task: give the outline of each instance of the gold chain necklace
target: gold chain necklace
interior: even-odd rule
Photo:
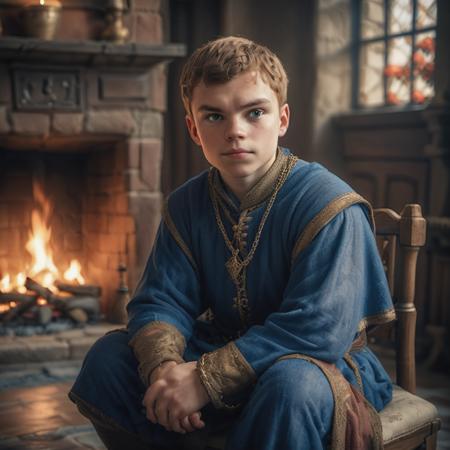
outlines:
[[[248,307],[248,301],[246,291],[246,275],[245,270],[252,260],[259,243],[263,229],[278,193],[286,180],[292,168],[298,160],[295,156],[289,155],[288,160],[279,176],[273,192],[268,202],[258,227],[252,246],[246,257],[242,259],[239,254],[240,250],[234,247],[232,242],[229,238],[225,229],[220,213],[217,195],[213,187],[212,178],[212,170],[210,171],[208,179],[210,194],[214,209],[216,222],[226,245],[232,255],[225,264],[231,278],[236,287],[237,293],[237,297],[234,299],[235,305],[239,310],[242,322],[246,326]]]

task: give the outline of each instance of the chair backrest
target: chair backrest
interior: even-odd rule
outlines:
[[[425,243],[426,237],[426,222],[422,214],[420,204],[407,204],[399,215],[394,210],[383,208],[374,210],[377,241],[394,302],[397,318],[395,326],[396,356],[396,383],[409,392],[415,393],[416,387],[415,346],[416,311],[414,303],[416,269],[418,252]]]

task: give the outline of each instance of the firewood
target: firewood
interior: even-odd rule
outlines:
[[[70,293],[74,295],[87,296],[96,297],[100,297],[101,293],[101,287],[93,285],[78,285],[61,282],[57,281],[55,284],[58,289],[62,291]]]
[[[25,282],[25,286],[28,290],[33,291],[41,297],[47,300],[48,301],[50,301],[53,294],[51,290],[45,287],[36,281],[28,277],[27,277]]]
[[[14,319],[16,317],[21,315],[31,308],[33,306],[34,306],[38,298],[38,296],[37,295],[27,300],[20,303],[15,307],[11,309],[4,315],[2,319],[2,323],[7,323]]]
[[[87,314],[83,309],[79,308],[75,308],[68,311],[67,310],[67,315],[73,320],[78,323],[86,323],[88,319],[88,315]]]
[[[8,303],[12,301],[17,302],[25,302],[33,299],[37,296],[34,294],[24,294],[16,292],[10,292],[8,293],[0,292],[0,302],[1,304],[6,303]]]
[[[66,298],[66,308],[70,310],[76,308],[80,308],[89,314],[93,314],[94,315],[98,314],[100,309],[99,304],[99,300],[97,297],[83,296],[84,297],[79,296],[70,297]]]

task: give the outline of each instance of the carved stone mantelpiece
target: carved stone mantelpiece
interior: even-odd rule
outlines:
[[[113,136],[143,137],[161,137],[161,114],[165,108],[165,67],[159,63],[185,55],[184,45],[176,44],[157,45],[131,44],[118,45],[106,42],[84,41],[52,41],[15,37],[5,37],[0,40],[0,128],[3,132],[3,144],[10,148],[31,146],[41,148],[61,148],[61,140],[66,133],[72,136],[65,148],[73,151],[74,144],[80,148],[104,141],[109,144]],[[54,128],[55,113],[65,113],[68,121],[71,116],[67,113],[77,113],[82,115],[82,129],[73,133],[74,127]],[[28,131],[23,125],[24,112],[33,112],[38,120]],[[110,117],[109,121],[104,119],[102,114]],[[16,127],[20,120],[22,127]]]

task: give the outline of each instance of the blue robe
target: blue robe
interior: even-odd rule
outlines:
[[[371,227],[370,210],[363,204],[350,204],[334,214],[313,234],[310,241],[297,252],[300,237],[308,231],[308,225],[320,221],[330,204],[352,192],[348,185],[318,164],[298,160],[279,190],[261,233],[258,245],[246,272],[245,284],[247,304],[244,308],[236,303],[236,288],[225,265],[231,254],[219,229],[211,197],[211,185],[218,195],[221,218],[228,236],[233,236],[232,222],[237,223],[244,209],[249,217],[242,256],[250,251],[269,198],[251,191],[241,204],[222,182],[217,171],[203,173],[187,182],[171,195],[167,205],[166,220],[161,223],[154,246],[136,293],[128,306],[129,320],[127,333],[109,335],[98,342],[88,355],[72,393],[122,427],[157,445],[171,447],[178,437],[145,419],[140,404],[146,389],[137,374],[137,362],[127,344],[147,323],[158,321],[173,325],[185,337],[186,347],[183,357],[187,361],[198,360],[202,354],[215,351],[232,340],[258,380],[247,393],[244,408],[239,412],[229,435],[227,449],[321,449],[328,443],[333,409],[333,397],[327,382],[318,368],[304,360],[279,360],[285,355],[300,354],[335,364],[349,382],[356,385],[357,377],[344,358],[356,336],[369,324],[390,321],[393,315],[392,303]],[[391,400],[391,383],[380,363],[368,348],[351,353],[361,377],[365,397],[378,411]],[[277,158],[286,158],[289,152],[283,148]],[[212,314],[201,316],[208,308]],[[120,394],[110,399],[116,389]]]

